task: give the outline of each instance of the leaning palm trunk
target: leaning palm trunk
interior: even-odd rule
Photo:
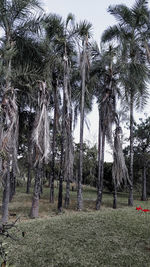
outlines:
[[[134,123],[133,114],[133,95],[131,91],[130,106],[130,169],[129,174],[130,180],[129,191],[129,195],[128,204],[129,206],[133,206],[133,121]]]
[[[38,217],[39,203],[40,192],[41,186],[41,182],[42,176],[41,178],[42,168],[42,163],[44,160],[46,164],[47,163],[49,155],[50,144],[49,135],[49,127],[48,106],[48,94],[45,82],[40,82],[39,85],[40,85],[40,89],[38,103],[38,111],[35,120],[35,127],[33,131],[33,141],[35,148],[35,163],[34,165],[36,168],[35,182],[33,196],[32,205],[30,214],[31,218],[35,218]]]

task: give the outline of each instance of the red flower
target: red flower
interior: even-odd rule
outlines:
[[[150,212],[150,210],[148,209],[142,209],[143,212]]]
[[[142,209],[140,205],[139,207],[136,207],[136,210],[139,210],[137,211],[142,210],[144,212],[150,212],[150,210],[148,209]]]

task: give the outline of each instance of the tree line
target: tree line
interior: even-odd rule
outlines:
[[[63,202],[63,182],[66,181],[65,207],[69,207],[70,195],[70,183],[76,179],[77,187],[77,210],[82,210],[83,206],[82,188],[83,176],[83,162],[84,142],[83,137],[86,114],[91,111],[93,98],[97,100],[99,113],[98,150],[97,156],[98,166],[96,183],[97,193],[96,210],[100,209],[102,201],[104,173],[104,155],[106,138],[109,143],[113,153],[112,176],[114,187],[114,197],[113,208],[117,207],[117,190],[122,183],[126,183],[129,188],[129,198],[128,205],[133,207],[134,143],[134,109],[143,107],[148,99],[148,93],[150,50],[149,42],[150,38],[150,12],[147,0],[137,0],[131,9],[122,4],[108,7],[108,12],[115,17],[117,24],[106,29],[102,35],[100,47],[92,38],[92,24],[86,21],[76,22],[74,15],[69,14],[65,20],[61,16],[54,14],[45,14],[38,0],[1,0],[0,5],[0,27],[2,31],[0,42],[0,82],[1,86],[0,95],[0,163],[1,180],[3,187],[2,212],[2,222],[6,223],[8,219],[8,206],[15,193],[17,172],[19,174],[18,160],[27,163],[28,174],[27,179],[27,193],[29,193],[31,182],[31,175],[34,170],[34,189],[30,217],[34,218],[38,217],[39,203],[43,180],[46,173],[50,188],[50,202],[54,203],[54,181],[59,179],[58,212],[62,212]],[[123,121],[128,120],[124,116],[129,113],[130,126],[129,155],[129,167],[126,163],[122,147],[122,138],[123,134],[121,126]],[[79,116],[80,118],[80,138],[76,156],[73,136],[73,132]],[[145,155],[143,171],[143,177],[146,177],[145,167],[148,161]],[[76,165],[73,163],[77,154]],[[145,182],[143,182],[143,190],[145,190]],[[138,147],[142,149],[143,143]]]

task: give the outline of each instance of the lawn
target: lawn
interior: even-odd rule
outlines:
[[[40,203],[40,215],[39,219],[30,220],[28,216],[31,205],[31,195],[24,194],[25,187],[19,188],[10,206],[10,212],[21,215],[20,222],[17,223],[17,229],[12,229],[11,234],[19,240],[15,241],[6,238],[9,263],[17,267],[45,267],[50,266],[79,267],[117,266],[133,266],[150,267],[150,213],[145,213],[136,210],[136,206],[140,205],[146,208],[150,208],[150,201],[141,202],[139,196],[135,195],[134,207],[127,207],[127,194],[119,194],[118,199],[118,209],[112,210],[112,195],[104,194],[102,207],[100,211],[94,211],[95,205],[96,193],[95,189],[88,187],[84,187],[84,208],[82,212],[75,211],[76,203],[76,192],[71,192],[71,205],[68,210],[64,210],[62,214],[57,214],[57,202],[55,201],[54,205],[50,204],[48,200],[49,194],[48,188],[44,188],[44,193],[41,198]],[[21,232],[26,232],[23,238]]]

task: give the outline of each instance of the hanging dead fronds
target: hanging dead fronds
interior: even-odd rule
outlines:
[[[114,162],[113,160],[112,172],[112,176],[114,181],[118,188],[123,181],[125,182],[125,185],[127,181],[130,184],[129,176],[127,167],[126,166],[123,152],[122,147],[121,137],[122,131],[121,127],[117,126],[114,133],[114,143],[113,156]]]
[[[13,88],[9,88],[11,89],[6,90],[3,97],[1,106],[2,108],[2,114],[3,120],[1,126],[2,126],[1,131],[1,148],[2,166],[3,178],[8,170],[7,167],[7,162],[9,158],[11,164],[10,168],[13,164],[14,172],[19,171],[17,163],[17,159],[18,139],[18,131],[19,123],[18,110],[16,98],[16,92]]]
[[[48,106],[48,99],[49,101],[48,93],[45,82],[40,81],[39,84],[39,88],[38,105],[38,109],[37,114],[35,120],[33,132],[32,134],[33,142],[35,145],[36,154],[35,167],[37,163],[43,161],[44,159],[45,163],[47,163],[49,158],[50,146],[50,134],[49,125]]]

